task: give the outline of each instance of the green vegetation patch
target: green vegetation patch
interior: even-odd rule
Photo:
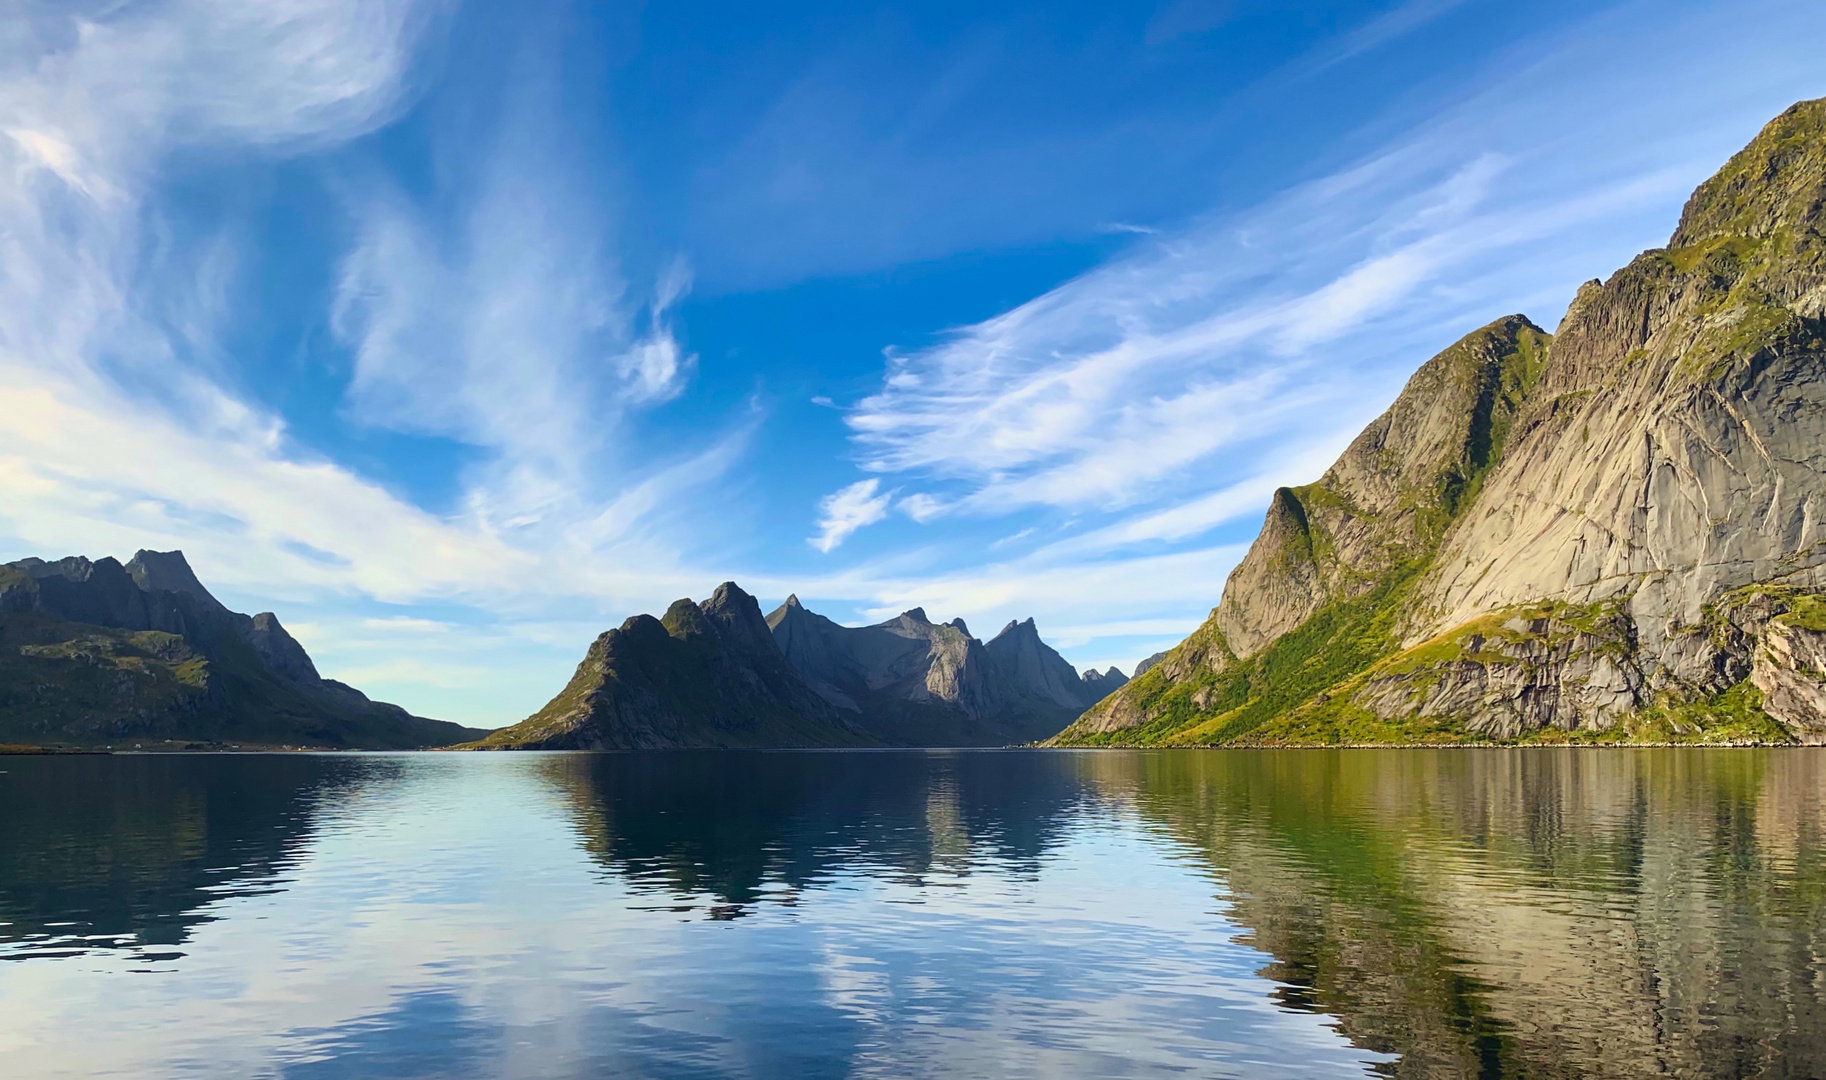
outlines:
[[[210,664],[176,635],[153,632],[130,632],[69,623],[32,612],[16,612],[0,618],[0,725],[9,739],[30,743],[67,743],[102,737],[124,717],[167,715],[185,711],[207,695],[211,676]]]
[[[1720,234],[1755,235],[1794,203],[1808,199],[1808,179],[1817,180],[1826,164],[1826,101],[1801,102],[1767,124],[1758,136],[1697,190],[1682,219],[1680,235],[1701,240]],[[1789,177],[1794,182],[1784,191],[1771,181]],[[1770,205],[1786,196],[1790,206]]]
[[[1789,744],[1795,741],[1789,730],[1762,710],[1762,692],[1746,680],[1718,694],[1687,701],[1665,700],[1628,717],[1614,727],[1605,731],[1546,729],[1528,732],[1512,741],[1523,744],[1556,745],[1772,745]]]
[[[1800,629],[1816,632],[1826,633],[1826,598],[1814,593],[1797,592],[1789,599],[1789,611],[1777,618],[1781,623]]]
[[[1131,684],[1130,702],[1150,718],[1142,725],[1108,732],[1070,733],[1063,741],[1072,745],[1210,745],[1235,741],[1366,668],[1396,648],[1394,622],[1401,607],[1399,600],[1410,590],[1422,566],[1408,563],[1386,578],[1376,589],[1356,599],[1330,604],[1244,662],[1232,658],[1219,671],[1204,667],[1173,683],[1165,677],[1166,660]],[[1210,624],[1197,633],[1221,637]]]
[[[1703,608],[1702,624],[1716,643],[1735,631],[1732,614],[1747,605],[1758,602],[1767,602],[1773,622],[1803,630],[1826,633],[1826,596],[1807,589],[1774,583],[1756,583],[1731,592]]]

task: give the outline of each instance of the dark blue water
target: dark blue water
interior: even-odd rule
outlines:
[[[465,1077],[1826,1076],[1826,758],[1816,751],[1509,751],[916,752],[0,758],[0,1076]]]

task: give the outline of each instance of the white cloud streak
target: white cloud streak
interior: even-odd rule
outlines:
[[[554,120],[553,74],[520,72],[493,137],[465,128],[464,138],[485,144],[470,174],[457,171],[438,191],[416,203],[385,181],[370,180],[348,196],[362,225],[360,239],[344,264],[334,310],[334,329],[356,352],[350,396],[357,418],[375,426],[452,437],[498,454],[487,475],[473,478],[472,509],[500,527],[519,528],[552,517],[574,516],[597,493],[594,479],[613,460],[620,419],[631,409],[669,401],[682,391],[696,361],[678,345],[667,316],[691,284],[688,266],[675,262],[644,301],[630,298],[611,257],[613,235],[598,192],[561,147],[569,136]],[[430,208],[451,202],[460,207],[449,224]]]
[[[1625,4],[1550,38],[1519,42],[1485,67],[1506,73],[1481,86],[1456,88],[1451,108],[1414,116],[1405,131],[1348,165],[1257,207],[1138,242],[1132,253],[928,349],[891,356],[880,387],[848,414],[860,466],[889,482],[924,489],[900,500],[918,521],[949,515],[1067,518],[1066,531],[1012,562],[911,575],[893,565],[798,588],[801,596],[855,599],[872,614],[921,598],[935,612],[1007,618],[1033,614],[1078,663],[1133,659],[1178,640],[1213,605],[1242,545],[1208,540],[1218,527],[1252,525],[1275,486],[1313,480],[1426,357],[1475,327],[1519,309],[1550,328],[1578,282],[1606,273],[1667,236],[1685,194],[1790,101],[1825,93],[1810,43],[1826,32],[1826,10],[1768,2],[1728,11]],[[1334,63],[1453,10],[1451,0],[1422,0],[1398,8],[1315,62]],[[1717,77],[1669,85],[1669,69],[1719,72]]]
[[[823,498],[819,504],[818,535],[807,540],[815,549],[827,554],[858,530],[886,518],[893,496],[893,492],[877,494],[879,479],[866,479],[852,484]]]
[[[681,263],[644,299],[628,299],[603,254],[603,227],[533,154],[496,163],[468,189],[466,229],[444,241],[422,209],[387,187],[357,209],[359,242],[344,268],[339,322],[359,345],[355,412],[381,425],[456,436],[493,452],[457,513],[437,516],[298,444],[282,419],[236,394],[232,361],[219,355],[229,283],[242,253],[219,238],[174,245],[158,188],[172,153],[276,156],[336,145],[385,125],[411,101],[414,48],[444,4],[403,0],[180,0],[117,7],[100,16],[43,16],[34,32],[7,35],[40,51],[0,56],[0,401],[0,542],[19,554],[130,555],[137,547],[182,548],[219,594],[348,631],[349,648],[327,640],[317,659],[328,674],[391,670],[402,680],[363,688],[425,702],[406,669],[363,651],[360,610],[432,603],[470,627],[444,648],[475,685],[519,683],[515,703],[432,695],[432,712],[472,721],[517,720],[518,699],[574,664],[569,640],[509,651],[516,672],[486,674],[502,625],[564,617],[584,624],[696,588],[709,574],[680,566],[686,554],[659,534],[688,491],[716,481],[753,424],[654,474],[592,469],[616,414],[676,395],[693,365],[669,330],[668,313],[690,283]],[[441,334],[439,315],[460,332]]]
[[[1177,500],[1166,516],[1218,524],[1213,508],[1252,509],[1240,491],[1262,498],[1259,462],[1309,458],[1314,446],[1336,446],[1374,413],[1418,363],[1466,331],[1521,308],[1550,326],[1578,281],[1607,271],[1670,230],[1680,197],[1782,105],[1816,85],[1798,61],[1770,63],[1767,29],[1719,36],[1714,14],[1631,40],[1621,56],[1609,40],[1628,11],[1579,26],[1591,43],[1567,41],[1353,165],[1241,214],[1217,217],[1155,242],[922,352],[891,355],[880,389],[847,416],[863,469],[928,485],[930,505],[992,516],[1037,507],[1105,513]],[[1706,50],[1762,55],[1756,74],[1730,90],[1695,85],[1679,103],[1667,98],[1666,64],[1703,43]],[[1390,12],[1380,33],[1404,32],[1451,9],[1451,2],[1420,2]],[[1632,154],[1617,153],[1623,128],[1634,138]],[[1516,54],[1540,56],[1543,43],[1527,41]],[[1788,10],[1788,23],[1826,22]],[[1591,110],[1594,98],[1617,104],[1615,110]]]
[[[0,476],[8,495],[0,521],[12,535],[75,552],[203,536],[228,576],[279,573],[297,581],[324,583],[327,576],[385,597],[449,586],[510,553],[487,534],[458,530],[400,502],[349,472],[292,452],[281,423],[229,395],[187,362],[141,284],[149,255],[141,230],[146,188],[166,151],[193,143],[308,144],[364,132],[387,119],[405,91],[406,57],[425,12],[412,4],[322,0],[253,5],[193,1],[131,8],[107,23],[71,19],[69,45],[17,61],[0,80],[0,124],[12,137],[0,150],[10,160],[0,191],[0,380],[9,407],[0,411]],[[361,561],[336,567],[290,553],[310,549],[364,552]],[[184,323],[201,333],[212,314],[206,290]],[[200,267],[153,266],[153,273],[196,269],[209,281],[209,251]]]

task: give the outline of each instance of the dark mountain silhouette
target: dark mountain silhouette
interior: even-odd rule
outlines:
[[[0,743],[86,747],[136,742],[397,749],[445,745],[478,736],[479,731],[411,715],[397,706],[371,700],[351,686],[321,677],[305,650],[270,611],[249,617],[226,609],[199,582],[181,552],[140,552],[125,566],[112,558],[69,557],[51,563],[34,557],[0,566]]]

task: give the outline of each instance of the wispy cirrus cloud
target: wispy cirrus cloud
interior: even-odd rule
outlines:
[[[689,267],[676,260],[648,290],[630,290],[615,259],[615,230],[596,175],[568,146],[573,137],[558,117],[557,77],[529,45],[512,67],[505,102],[493,120],[471,120],[444,136],[481,152],[454,154],[431,190],[412,197],[391,180],[370,176],[344,193],[361,228],[355,245],[342,264],[332,324],[356,356],[349,398],[358,421],[383,428],[446,436],[494,452],[487,474],[472,478],[471,506],[495,525],[513,528],[544,520],[594,516],[589,505],[603,494],[596,477],[621,461],[613,442],[628,411],[669,401],[683,390],[696,362],[674,336],[669,315],[690,287]]]
[[[868,479],[851,484],[823,498],[819,503],[818,534],[807,541],[821,553],[829,553],[857,530],[880,521],[886,517],[893,498],[893,492],[878,493],[879,479]]]
[[[1803,87],[1798,54],[1773,60],[1766,34],[1706,11],[1617,47],[1610,37],[1640,12],[1634,4],[1587,21],[1578,38],[1517,44],[1517,55],[1534,57],[1348,165],[1257,207],[1142,241],[1117,260],[928,349],[891,356],[879,388],[847,415],[861,468],[926,489],[906,496],[957,514],[1000,515],[1037,507],[1186,518],[1172,507],[1253,507],[1220,494],[1274,473],[1259,463],[1303,461],[1368,420],[1419,361],[1474,327],[1519,309],[1550,325],[1579,281],[1607,271],[1664,236],[1685,192]],[[1758,74],[1729,89],[1691,87],[1682,103],[1669,100],[1662,75],[1670,58],[1700,51],[1761,56]],[[1451,0],[1426,0],[1398,7],[1345,44],[1359,51],[1451,11]],[[1771,18],[1816,24],[1821,18],[1769,5]],[[1599,97],[1617,106],[1599,113],[1584,104]],[[1631,152],[1616,153],[1623,129]]]
[[[392,498],[379,487],[288,445],[284,424],[216,384],[191,338],[209,333],[220,302],[209,290],[168,285],[212,281],[215,248],[180,255],[154,243],[159,212],[147,200],[165,155],[196,144],[300,148],[369,131],[392,115],[409,91],[410,52],[433,8],[409,3],[303,0],[257,5],[186,0],[114,11],[105,21],[69,15],[32,56],[14,56],[0,76],[0,204],[0,378],[10,407],[0,411],[0,470],[8,494],[0,524],[15,536],[77,552],[207,535],[228,575],[281,572],[315,583],[334,573],[384,595],[449,582],[506,553],[490,536],[460,531]],[[340,571],[288,552],[358,548],[372,553]],[[386,555],[414,549],[428,556],[404,574]]]
[[[1224,578],[1274,486],[1312,481],[1426,357],[1489,320],[1520,310],[1550,328],[1579,282],[1606,273],[1667,236],[1686,193],[1791,100],[1826,92],[1802,42],[1826,30],[1826,13],[1772,2],[1734,11],[1627,3],[1538,40],[1521,41],[1489,68],[1503,74],[1457,91],[1449,108],[1414,107],[1405,125],[1390,117],[1357,159],[1260,205],[1140,239],[1126,254],[1052,291],[920,351],[891,354],[879,388],[848,413],[858,465],[900,489],[915,521],[1004,516],[1049,527],[1014,533],[1028,549],[986,570],[927,571],[929,581],[952,583],[957,610],[1004,616],[1048,612],[1074,660],[1127,663],[1184,635],[1219,597]],[[1311,60],[1332,63],[1450,13],[1454,3],[1409,3]],[[875,582],[828,583],[873,613],[907,596],[895,567],[879,565]],[[1732,72],[1731,77],[1669,87],[1668,65]],[[1158,574],[1175,573],[1178,595],[1157,594]]]
[[[1420,312],[1404,302],[1455,264],[1496,245],[1471,238],[1489,228],[1463,189],[1492,171],[1476,159],[1402,199],[1397,192],[1417,179],[1413,174],[1376,176],[1376,185],[1331,180],[1240,220],[1225,220],[1156,244],[923,352],[894,358],[881,390],[861,402],[849,417],[865,469],[961,483],[968,493],[952,501],[958,510],[1003,512],[1033,506],[1114,508],[1142,502],[1215,455],[1326,426],[1312,422],[1343,394],[1362,360],[1316,372],[1338,340],[1374,324],[1399,323],[1400,343],[1386,339],[1377,347],[1395,355],[1453,316],[1436,302]],[[1503,246],[1524,242],[1527,236],[1509,235]]]
[[[694,589],[714,573],[685,566],[686,553],[659,534],[684,492],[715,482],[752,424],[659,467],[601,469],[615,417],[675,396],[693,367],[670,328],[670,312],[690,282],[682,263],[647,290],[626,290],[605,252],[607,221],[541,145],[488,156],[458,193],[466,227],[452,232],[394,185],[374,184],[351,207],[357,241],[344,261],[336,320],[357,351],[352,416],[376,426],[446,435],[488,451],[456,512],[437,515],[301,441],[283,417],[238,390],[234,357],[226,355],[231,286],[250,252],[225,235],[177,235],[164,188],[174,155],[260,161],[336,148],[386,125],[414,100],[418,48],[449,5],[433,0],[278,0],[263,4],[176,0],[83,13],[35,12],[33,32],[7,35],[37,50],[0,57],[0,390],[0,540],[18,554],[130,555],[136,547],[183,548],[214,589],[348,632],[325,638],[318,659],[331,674],[375,663],[364,651],[363,618],[396,618],[398,605],[423,605],[469,628],[444,648],[455,670],[503,656],[497,640],[519,641],[513,677],[478,677],[486,685],[559,676],[575,657],[492,623],[576,618],[594,624],[597,603],[619,610]],[[500,703],[419,686],[418,708],[477,721],[501,720]],[[365,687],[382,695],[414,690],[385,682]]]

